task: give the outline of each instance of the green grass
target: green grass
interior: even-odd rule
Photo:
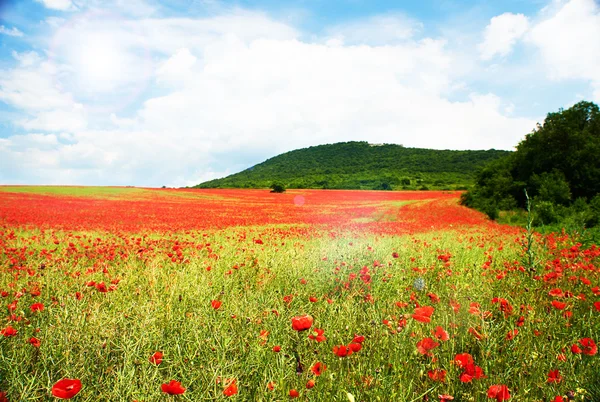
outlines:
[[[547,401],[572,389],[580,401],[595,388],[589,379],[597,371],[599,356],[572,355],[568,348],[580,338],[600,335],[599,313],[590,304],[597,299],[583,283],[574,284],[565,277],[554,284],[533,280],[529,274],[510,270],[501,281],[495,277],[506,270],[505,263],[522,261],[522,248],[511,235],[458,230],[403,237],[381,236],[304,238],[281,236],[283,232],[261,228],[239,228],[216,232],[139,238],[133,235],[26,231],[15,229],[0,231],[4,252],[0,254],[0,289],[12,293],[1,301],[9,305],[16,289],[24,291],[13,313],[24,318],[22,322],[9,322],[20,332],[15,338],[0,337],[0,390],[6,391],[11,401],[53,400],[49,391],[55,382],[64,377],[81,379],[83,388],[74,401],[192,401],[224,399],[222,379],[236,378],[240,393],[231,399],[264,401],[287,400],[290,388],[300,391],[302,401],[346,401],[348,392],[358,401],[421,401],[424,395],[437,402],[437,394],[452,394],[456,401],[484,401],[491,384],[507,384],[515,401]],[[456,354],[469,352],[488,377],[464,384],[458,380],[461,370],[451,362]],[[550,307],[549,289],[555,287],[587,295],[587,300],[567,299],[574,317],[566,321],[561,312]],[[439,325],[449,332],[451,338],[432,351],[437,360],[418,354],[415,344]],[[314,317],[314,328],[324,328],[327,341],[318,343],[291,329],[291,317],[304,314]],[[420,323],[411,318],[415,303],[399,309],[394,302],[411,302],[411,295],[421,304],[436,307],[430,323]],[[360,352],[344,358],[335,357],[331,347],[349,343],[356,333],[367,337]],[[179,397],[163,395],[159,385],[173,379],[181,381],[187,392]],[[89,281],[110,283],[111,279],[120,279],[115,291],[103,293],[85,285]],[[491,300],[495,297],[505,297],[515,309],[507,318]],[[521,314],[526,322],[512,342],[504,339]],[[492,313],[487,320],[467,312],[471,301]],[[447,369],[446,382],[433,382],[427,375],[427,370]],[[558,385],[547,384],[547,372],[558,368],[564,380]],[[309,368],[319,360],[328,366],[320,378],[312,375]],[[539,242],[534,250],[543,262],[554,258]],[[147,360],[156,351],[164,352],[164,362],[157,367]],[[33,314],[28,307],[35,302],[43,302],[47,309]],[[362,283],[359,271],[367,266],[372,283]],[[43,342],[38,350],[26,342],[33,335]],[[475,328],[486,337],[478,342],[467,330]],[[579,272],[584,275],[598,285],[597,272]],[[42,295],[33,298],[28,292],[38,284]],[[216,312],[209,302],[215,298],[224,302]],[[448,266],[437,256],[448,253],[452,254]],[[457,314],[449,304],[452,299],[462,304]],[[413,286],[418,277],[426,286],[421,291]],[[317,382],[314,389],[304,389],[310,378]],[[567,363],[555,358],[565,348]],[[440,303],[431,302],[428,293],[439,295]],[[261,330],[269,331],[266,343],[262,345]],[[487,270],[481,267],[491,256],[493,262]],[[346,288],[350,273],[359,275]],[[268,382],[275,383],[274,391],[266,391]],[[284,302],[285,295],[294,295],[290,304]],[[281,345],[281,353],[271,351],[274,345]],[[406,318],[406,326],[399,328],[400,319]],[[82,292],[82,300],[75,299],[75,292]],[[34,276],[19,267],[30,267]],[[311,304],[310,295],[319,299]]]

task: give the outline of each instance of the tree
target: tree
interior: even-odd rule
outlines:
[[[517,145],[515,153],[486,165],[477,176],[476,185],[461,197],[462,204],[481,210],[493,218],[498,215],[498,210],[508,210],[518,206],[524,209],[526,202],[523,190],[525,188],[539,206],[538,211],[542,211],[546,218],[544,223],[557,216],[556,211],[561,211],[569,207],[576,199],[590,200],[600,192],[600,109],[594,103],[582,101],[566,110],[548,114],[543,125],[539,125]]]
[[[272,188],[271,193],[284,193],[286,190],[284,186],[282,184],[278,183],[274,183],[270,185],[271,190]]]

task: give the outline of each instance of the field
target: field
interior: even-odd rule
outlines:
[[[600,356],[595,343],[600,342],[600,248],[563,233],[544,236],[488,221],[484,215],[458,205],[458,192],[400,192],[297,190],[275,195],[263,190],[192,190],[76,187],[0,187],[0,300],[5,309],[0,322],[0,401],[47,401],[59,397],[82,401],[202,401],[206,400],[277,401],[292,399],[315,401],[600,401]]]

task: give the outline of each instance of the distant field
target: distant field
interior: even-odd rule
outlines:
[[[0,401],[46,401],[62,395],[77,401],[202,401],[206,400],[279,401],[292,399],[316,401],[517,401],[600,401],[600,359],[596,348],[600,338],[600,247],[583,247],[577,239],[564,234],[541,236],[491,222],[482,214],[458,205],[459,192],[408,192],[297,190],[275,195],[265,190],[184,190],[95,187],[4,187],[0,187],[0,303],[6,311],[0,321]]]

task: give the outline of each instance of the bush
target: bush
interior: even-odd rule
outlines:
[[[272,188],[271,193],[284,193],[286,190],[284,186],[282,184],[278,183],[274,183],[270,186],[271,190]]]

